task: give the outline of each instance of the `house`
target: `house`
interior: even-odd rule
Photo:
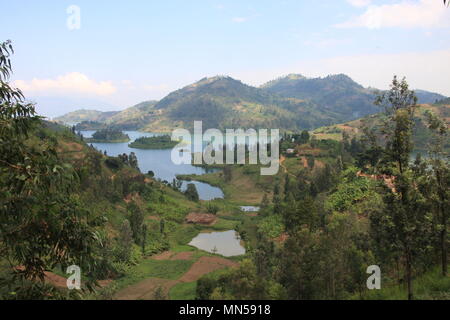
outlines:
[[[287,149],[286,153],[289,154],[295,154],[295,149]]]

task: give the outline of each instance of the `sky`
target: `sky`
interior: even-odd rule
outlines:
[[[42,0],[38,1],[16,0],[0,0],[0,41],[11,39],[15,50],[12,61],[14,70],[13,85],[23,90],[26,96],[37,103],[37,110],[45,116],[54,117],[82,108],[106,111],[124,109],[146,100],[160,99],[171,92],[197,81],[206,76],[227,75],[256,86],[290,73],[298,73],[308,77],[322,77],[330,74],[345,73],[364,86],[387,89],[394,74],[405,76],[412,87],[428,90],[450,96],[450,8],[445,7],[442,0],[179,0],[115,0]]]

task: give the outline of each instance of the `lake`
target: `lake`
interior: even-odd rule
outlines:
[[[199,249],[212,253],[216,253],[226,257],[244,255],[246,252],[245,248],[241,245],[241,241],[239,236],[237,232],[233,230],[230,231],[220,232],[201,233],[188,244]]]
[[[195,174],[200,175],[218,171],[215,169],[209,169],[197,167],[190,165],[176,165],[172,162],[171,157],[172,149],[158,150],[131,149],[128,144],[141,137],[150,137],[158,135],[157,133],[148,133],[133,131],[123,131],[130,136],[131,141],[127,143],[91,143],[95,148],[103,152],[106,151],[109,156],[117,157],[120,154],[134,152],[137,156],[139,167],[142,173],[147,173],[152,170],[155,174],[155,178],[167,181],[171,183],[176,176],[180,174]],[[182,190],[186,190],[188,182],[196,185],[199,196],[201,200],[211,200],[225,197],[221,189],[205,183],[195,181],[189,182],[183,181]],[[96,131],[80,131],[85,138],[91,138]]]

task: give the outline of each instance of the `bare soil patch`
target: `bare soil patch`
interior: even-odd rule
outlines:
[[[169,259],[171,260],[191,260],[193,256],[193,252],[181,252],[174,255]]]
[[[154,278],[150,278],[128,287],[124,289],[119,291],[114,297],[115,300],[155,300],[155,292],[161,287],[163,294],[167,297],[170,289],[180,281],[175,280],[171,280]]]
[[[226,268],[227,267],[237,267],[238,263],[223,258],[217,257],[201,257],[198,261],[193,264],[190,270],[183,275],[178,281],[185,282],[192,282],[196,281],[202,277],[202,276],[217,270]]]
[[[55,287],[63,289],[67,289],[67,279],[61,276],[55,274],[51,272],[45,272],[45,282],[50,284],[54,286]]]
[[[159,260],[157,261],[166,260],[170,260],[170,259],[174,254],[174,253],[170,251],[167,251],[160,254],[156,255],[155,255],[150,258],[153,260]]]
[[[215,224],[217,220],[217,218],[215,215],[203,213],[190,213],[186,218],[186,222],[189,224],[193,224],[210,225],[208,226]]]

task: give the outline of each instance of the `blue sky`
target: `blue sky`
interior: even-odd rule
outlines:
[[[0,0],[0,7],[3,13],[0,22],[0,40],[12,39],[16,52],[14,59],[14,83],[38,104],[38,110],[50,117],[81,108],[94,108],[102,110],[121,109],[148,99],[160,99],[170,92],[207,76],[228,75],[255,86],[288,73],[299,73],[312,77],[338,73],[346,73],[365,86],[386,88],[394,74],[407,77],[412,87],[425,89],[450,95],[448,80],[450,72],[450,8],[445,8],[440,0],[329,0],[322,1],[302,0],[208,0],[174,1],[136,0],[130,1],[82,0],[60,1],[47,0],[33,1],[18,0],[14,1]],[[67,9],[72,4],[80,8],[80,30],[70,30],[67,26]]]

